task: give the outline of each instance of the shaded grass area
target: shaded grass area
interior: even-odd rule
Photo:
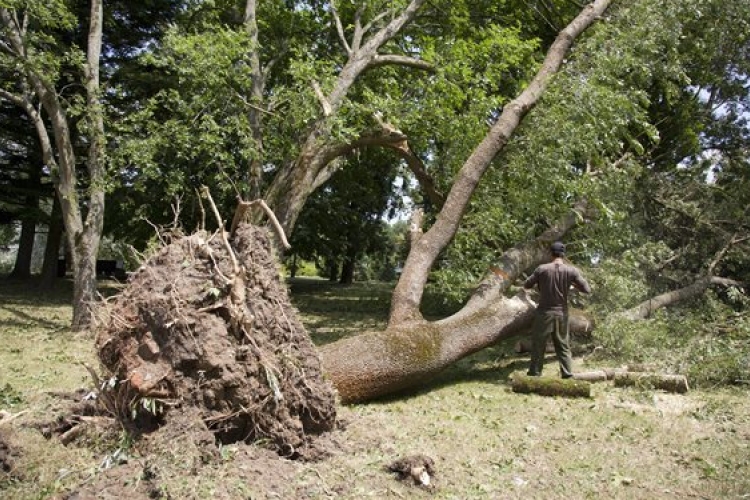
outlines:
[[[132,443],[124,436],[85,446],[63,446],[57,439],[47,440],[32,425],[36,420],[53,418],[59,411],[59,401],[51,392],[65,392],[92,385],[80,362],[95,363],[91,335],[70,332],[69,290],[64,287],[53,297],[46,298],[27,286],[0,281],[0,409],[15,414],[28,411],[8,425],[0,425],[1,436],[17,451],[13,476],[0,476],[0,498],[19,499],[63,498],[68,493],[108,478],[130,499],[148,498],[137,488],[147,480],[157,486],[162,498],[283,499],[437,498],[442,499],[614,498],[619,499],[746,498],[750,491],[750,398],[745,387],[693,391],[684,396],[637,389],[620,389],[606,383],[593,385],[592,399],[572,400],[511,393],[508,378],[513,372],[526,369],[528,358],[514,354],[511,341],[500,343],[453,364],[420,389],[372,402],[338,408],[343,429],[322,437],[332,454],[317,462],[294,462],[263,456],[256,447],[240,444],[224,447],[216,460],[203,461],[199,449],[175,439],[161,442],[151,438]],[[370,329],[384,327],[389,306],[390,284],[362,283],[347,287],[302,279],[291,283],[292,298],[315,342],[320,345]],[[418,453],[434,457],[437,473],[435,490],[425,491],[397,481],[383,468],[398,458]],[[577,370],[598,368],[608,360],[577,356],[574,362]],[[111,468],[104,467],[117,450],[125,450],[128,462]],[[553,357],[548,357],[544,375],[556,376],[557,366]],[[108,498],[103,489],[98,498]]]

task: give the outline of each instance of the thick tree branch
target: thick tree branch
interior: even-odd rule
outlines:
[[[368,23],[360,30],[364,35],[368,32],[378,23],[384,18],[394,13],[391,9],[387,9],[377,15]]]
[[[357,9],[355,13],[354,20],[354,33],[352,39],[352,44],[351,46],[352,52],[358,52],[361,47],[361,43],[365,32],[362,27],[361,20],[365,5],[364,1]]]
[[[425,169],[422,159],[412,151],[410,147],[403,148],[392,144],[383,145],[396,152],[400,157],[406,161],[408,167],[415,176],[421,187],[423,192],[427,197],[432,205],[439,210],[445,204],[445,196],[438,190],[434,180]]]
[[[736,231],[732,236],[728,238],[725,244],[716,253],[712,259],[707,266],[706,271],[706,275],[713,275],[715,270],[718,265],[723,259],[729,250],[738,242],[739,235]]]
[[[24,97],[20,95],[14,94],[4,89],[0,88],[0,98],[4,98],[17,106],[26,110],[27,105],[27,101]]]
[[[694,298],[700,295],[712,285],[716,285],[725,287],[736,286],[743,286],[743,284],[734,280],[713,276],[708,276],[697,279],[694,283],[679,289],[664,293],[649,299],[641,303],[634,307],[617,314],[625,319],[634,320],[646,319],[652,315],[654,311],[688,299]]]
[[[244,21],[245,29],[252,42],[252,49],[248,55],[250,61],[251,77],[251,93],[250,100],[251,104],[248,114],[248,118],[255,147],[255,152],[249,160],[248,169],[248,191],[251,198],[256,198],[260,197],[264,144],[262,121],[263,116],[260,105],[262,103],[266,77],[260,59],[259,33],[257,19],[257,9],[256,0],[246,0]]]
[[[412,0],[407,7],[403,9],[399,15],[394,17],[389,23],[378,31],[360,47],[356,40],[352,43],[353,51],[346,64],[340,73],[336,83],[327,99],[331,106],[334,113],[342,103],[350,88],[362,72],[366,70],[371,61],[377,54],[377,50],[396,35],[405,25],[413,19],[426,0]],[[360,39],[369,28],[370,24],[365,29],[355,30],[355,38],[359,35]]]
[[[391,54],[386,55],[378,55],[374,56],[368,66],[368,69],[370,69],[387,65],[395,65],[408,67],[421,70],[432,71],[435,69],[434,65],[426,61],[406,56]]]
[[[25,58],[26,50],[23,40],[23,35],[17,23],[13,19],[14,15],[6,8],[0,8],[0,19],[8,32],[10,45],[4,43],[4,49],[12,55],[19,58]]]
[[[562,239],[564,235],[591,215],[591,210],[586,201],[582,200],[574,205],[571,210],[554,224],[533,240],[521,243],[503,253],[498,264],[490,266],[489,272],[475,290],[467,304],[459,314],[470,314],[484,307],[489,303],[501,299],[505,291],[520,277],[521,273],[542,263],[549,259],[549,247],[552,242]]]
[[[311,85],[317,98],[321,105],[323,112],[323,117],[328,117],[332,115],[333,111],[332,107],[330,103],[324,94],[318,82],[314,80],[311,81]]]

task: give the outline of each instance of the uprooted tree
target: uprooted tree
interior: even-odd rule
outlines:
[[[450,317],[434,322],[425,321],[420,312],[420,304],[429,271],[440,253],[454,237],[470,199],[481,177],[497,154],[505,145],[526,114],[537,102],[549,83],[550,78],[557,72],[574,40],[606,10],[609,1],[596,1],[586,7],[559,35],[552,45],[540,70],[524,91],[504,108],[502,114],[481,143],[476,147],[459,172],[432,227],[422,235],[419,222],[412,225],[411,249],[393,296],[389,322],[385,331],[368,333],[325,346],[322,351],[324,369],[337,389],[343,402],[364,400],[403,389],[423,381],[457,360],[481,349],[504,337],[515,335],[528,325],[534,306],[523,294],[508,299],[504,293],[523,271],[543,261],[547,256],[549,243],[563,236],[583,215],[585,203],[575,207],[574,212],[531,242],[520,245],[507,252],[497,270],[489,275],[477,289],[464,308]]]
[[[322,375],[319,356],[290,303],[286,288],[280,279],[270,238],[265,229],[246,224],[234,224],[229,234],[215,211],[221,227],[213,235],[203,231],[179,239],[165,246],[132,276],[127,287],[106,309],[107,313],[98,328],[97,347],[100,360],[111,376],[112,383],[103,387],[100,399],[108,412],[136,432],[148,431],[176,420],[174,412],[179,412],[210,429],[220,443],[263,440],[281,455],[294,458],[307,454],[310,437],[332,429],[335,423],[335,392]]]
[[[321,359],[289,304],[274,263],[269,238],[259,228],[241,223],[242,211],[235,218],[229,232],[209,194],[204,193],[220,226],[214,235],[200,232],[167,245],[133,274],[126,290],[113,301],[96,337],[99,357],[120,389],[104,398],[122,421],[134,420],[126,413],[135,405],[150,411],[135,413],[135,425],[159,424],[160,411],[177,405],[187,409],[198,408],[201,420],[223,441],[267,439],[280,453],[294,457],[303,452],[309,436],[331,429],[335,421],[334,386],[343,402],[367,399],[414,384],[455,361],[527,326],[534,303],[522,296],[507,298],[503,294],[522,271],[545,259],[548,243],[561,237],[589,212],[585,202],[578,203],[569,214],[534,240],[508,251],[499,268],[484,281],[468,304],[456,315],[433,323],[425,321],[418,312],[423,288],[433,261],[452,238],[480,177],[546,88],[576,37],[603,13],[610,1],[599,0],[589,5],[559,34],[535,78],[517,98],[508,104],[493,127],[462,168],[432,228],[423,235],[415,224],[411,251],[395,291],[390,322],[385,331],[366,334],[325,347]],[[283,234],[282,225],[293,225],[296,193],[282,211],[278,234]],[[323,155],[326,164],[335,158]]]
[[[481,178],[529,111],[536,105],[576,38],[603,14],[610,1],[598,0],[588,5],[557,37],[535,77],[518,97],[506,104],[497,120],[455,177],[447,196],[441,196],[425,176],[427,195],[440,210],[430,228],[423,234],[419,211],[412,222],[411,250],[393,296],[390,320],[384,331],[366,333],[315,350],[290,306],[274,265],[268,237],[255,227],[234,222],[227,233],[212,201],[219,228],[213,236],[203,232],[176,241],[164,248],[135,273],[126,291],[113,302],[108,320],[98,332],[99,357],[120,385],[122,391],[110,397],[113,411],[127,412],[136,401],[151,409],[150,417],[141,413],[140,418],[160,419],[158,410],[178,405],[190,409],[198,408],[202,420],[223,441],[266,438],[280,453],[290,456],[302,454],[310,436],[332,428],[335,420],[334,387],[344,403],[365,400],[420,384],[455,361],[527,328],[535,305],[522,293],[508,297],[509,289],[521,274],[547,258],[549,242],[563,237],[572,228],[594,214],[587,201],[576,202],[570,212],[535,237],[508,250],[458,313],[438,321],[427,321],[419,311],[428,275],[439,255],[453,239]],[[316,86],[324,117],[315,122],[298,158],[281,169],[270,189],[269,200],[281,215],[281,225],[291,230],[306,197],[331,174],[340,155],[366,144],[399,149],[418,177],[424,174],[401,132],[360,137],[349,143],[339,142],[330,134],[338,104],[353,81],[343,80],[328,97]],[[346,44],[350,58],[341,75],[350,78],[384,62],[377,53],[383,42],[411,18],[412,14],[393,17],[371,46],[361,41],[367,29],[355,23],[356,43]],[[712,266],[688,292],[697,292],[723,280],[711,276]],[[687,291],[652,300],[648,310],[667,304],[672,298],[690,295]],[[250,34],[255,33],[253,2],[248,2],[246,21]],[[405,12],[418,8],[422,2],[412,2]]]

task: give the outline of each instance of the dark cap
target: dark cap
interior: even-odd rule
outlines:
[[[562,242],[558,241],[556,241],[550,246],[550,250],[552,254],[559,255],[564,255],[565,253],[565,246]]]

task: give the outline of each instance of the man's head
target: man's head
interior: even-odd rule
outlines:
[[[553,257],[557,258],[558,257],[563,257],[565,254],[565,246],[562,242],[559,241],[553,242],[550,247],[550,251]]]

